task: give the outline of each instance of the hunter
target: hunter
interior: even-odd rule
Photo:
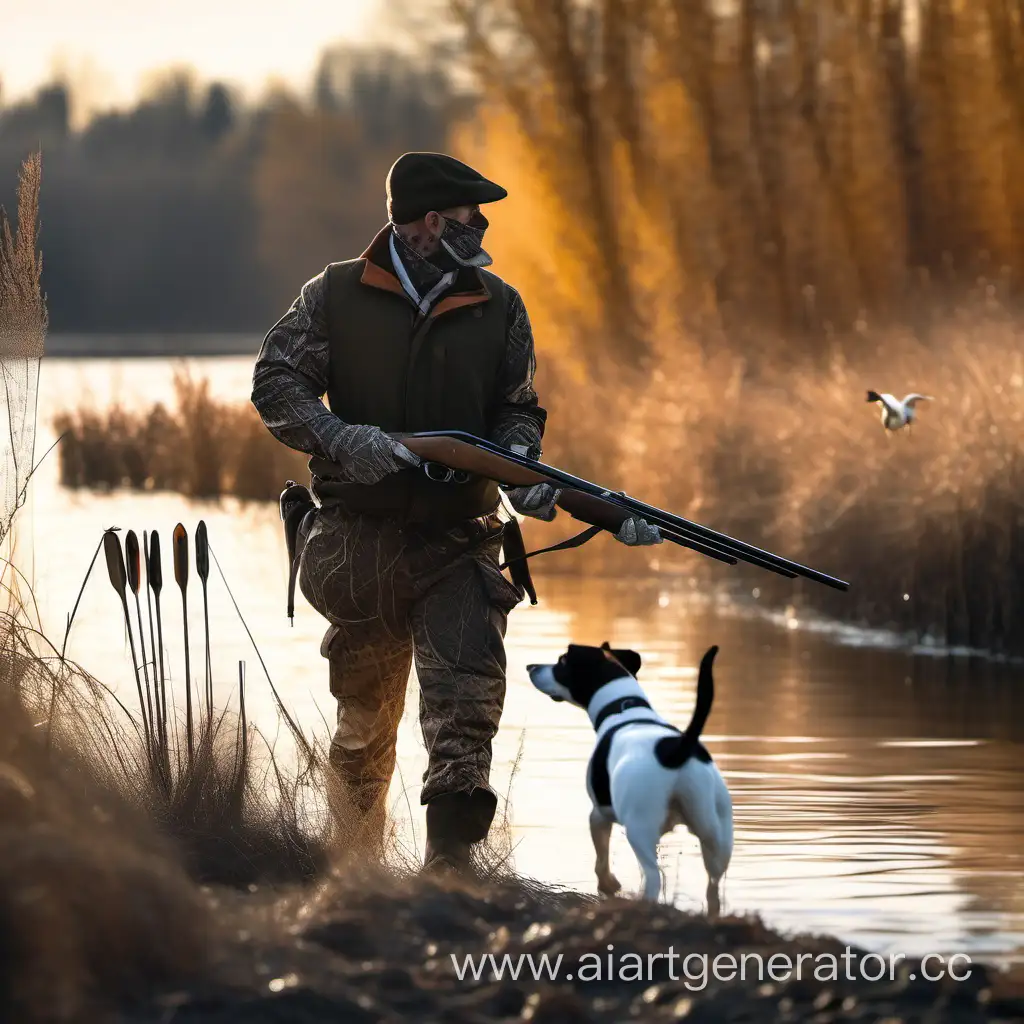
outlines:
[[[305,284],[291,307],[266,335],[254,371],[252,401],[270,432],[284,444],[312,456],[309,465],[316,508],[300,554],[298,584],[304,596],[330,623],[321,646],[338,712],[329,761],[367,843],[381,843],[387,793],[395,765],[397,732],[413,660],[419,680],[419,717],[429,761],[421,793],[427,822],[426,870],[469,870],[473,845],[486,839],[497,805],[489,780],[492,740],[499,726],[506,686],[504,640],[508,613],[523,599],[523,589],[498,569],[505,523],[499,516],[500,492],[496,483],[461,473],[428,473],[397,437],[416,431],[458,428],[539,459],[546,417],[534,388],[535,356],[530,320],[518,291],[484,268],[493,262],[481,245],[489,223],[479,207],[506,198],[506,190],[450,155],[406,152],[389,170],[386,186],[388,220],[359,258],[332,264]],[[553,519],[558,492],[546,484],[508,490],[509,503],[520,515]],[[660,543],[657,529],[636,518],[625,523],[617,538],[627,544]]]

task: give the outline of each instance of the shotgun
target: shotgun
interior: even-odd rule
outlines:
[[[841,591],[849,590],[849,583],[825,573],[789,560],[628,496],[585,480],[470,434],[459,431],[433,431],[394,436],[423,460],[424,470],[436,473],[436,467],[473,474],[507,486],[529,486],[546,482],[561,490],[557,505],[577,520],[589,524],[591,528],[567,542],[524,555],[520,558],[577,545],[601,530],[616,533],[627,519],[637,516],[658,527],[665,539],[727,564],[748,563],[789,578],[801,577]]]

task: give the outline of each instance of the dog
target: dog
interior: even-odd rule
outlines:
[[[571,644],[556,663],[526,666],[532,685],[555,701],[567,701],[586,710],[596,731],[596,744],[587,769],[587,789],[592,802],[590,828],[597,858],[595,867],[599,893],[612,897],[621,887],[609,866],[609,842],[613,823],[621,823],[643,873],[643,898],[658,902],[663,884],[656,851],[661,837],[682,823],[698,839],[708,877],[707,896],[709,916],[720,913],[719,883],[729,865],[733,847],[732,801],[723,777],[699,738],[712,706],[714,694],[712,667],[718,647],[710,647],[700,664],[694,713],[685,731],[680,731],[654,711],[636,679],[642,658],[633,650],[611,649],[607,642],[601,648]]]

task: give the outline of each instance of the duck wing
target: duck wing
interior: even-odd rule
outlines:
[[[892,395],[888,393],[880,393],[870,390],[867,393],[867,401],[881,404],[884,410],[887,410],[893,414],[902,417],[903,413],[903,407],[899,401]]]

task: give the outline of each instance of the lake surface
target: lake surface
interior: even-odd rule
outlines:
[[[570,640],[634,647],[645,657],[640,679],[658,709],[682,726],[690,718],[698,659],[712,642],[722,647],[716,666],[717,698],[704,736],[729,785],[735,802],[736,852],[723,889],[727,910],[758,913],[780,929],[826,931],[870,948],[908,954],[965,952],[989,960],[1024,962],[1024,698],[1023,670],[833,642],[813,631],[730,614],[693,599],[667,579],[618,580],[538,578],[541,603],[514,611],[508,632],[509,688],[502,728],[495,747],[494,786],[509,797],[516,866],[525,875],[595,891],[583,773],[594,735],[584,714],[536,694],[526,678],[525,664],[555,657]],[[299,600],[294,628],[285,619],[285,554],[276,507],[201,504],[164,494],[74,495],[58,487],[56,457],[49,457],[34,480],[29,504],[17,522],[18,565],[31,576],[45,627],[57,641],[104,527],[160,530],[167,578],[170,532],[179,520],[192,532],[201,517],[208,523],[211,544],[277,686],[302,726],[327,738],[333,707],[318,647],[325,623]],[[43,360],[37,458],[54,439],[50,421],[57,411],[80,402],[138,404],[171,397],[172,361],[154,359]],[[70,656],[131,699],[135,688],[119,605],[100,561],[83,598],[68,648]],[[210,597],[215,669],[222,700],[233,697],[239,658],[247,661],[249,710],[264,732],[278,732],[276,713],[251,645],[214,568]],[[408,845],[423,845],[419,782],[425,758],[411,699],[401,729],[399,773],[391,793]],[[705,880],[695,839],[677,832],[661,845],[668,892],[684,908],[701,909]],[[194,372],[209,376],[215,394],[247,400],[251,357],[191,361]],[[182,675],[181,602],[173,581],[164,590],[165,630],[172,672]],[[627,888],[636,889],[640,875],[622,834],[615,834],[612,865]],[[189,593],[193,665],[202,663],[201,595],[196,581]]]

